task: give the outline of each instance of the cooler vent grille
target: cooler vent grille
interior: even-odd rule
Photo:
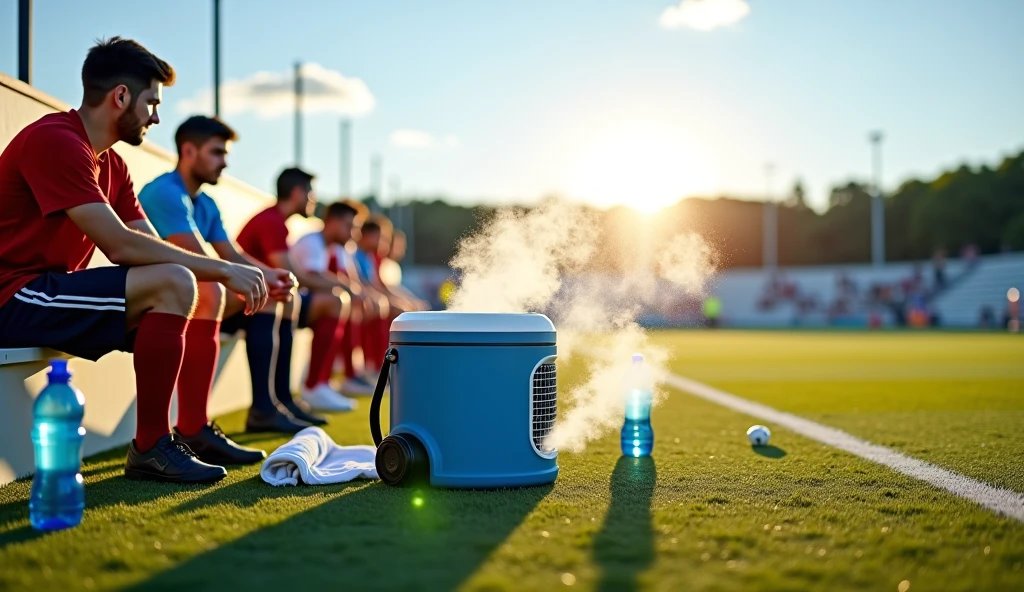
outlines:
[[[555,422],[557,411],[557,390],[556,367],[554,363],[543,363],[538,366],[533,373],[531,395],[531,434],[533,446],[537,453],[546,457],[554,455],[555,451],[547,449],[545,441],[552,430]]]

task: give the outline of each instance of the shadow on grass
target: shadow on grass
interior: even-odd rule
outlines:
[[[769,445],[765,446],[752,446],[752,449],[758,454],[765,457],[775,459],[783,458],[787,455],[786,451],[773,445]]]
[[[360,481],[338,486],[308,487],[257,487],[256,477],[218,489],[170,511],[205,513],[208,520],[217,520],[217,512],[225,505],[248,506],[291,497],[327,497],[323,503],[197,556],[138,585],[137,590],[167,589],[175,591],[222,581],[228,573],[233,586],[242,589],[333,588],[367,590],[449,590],[457,587],[476,571],[480,564],[494,551],[551,490],[552,486],[496,491],[413,490]]]
[[[654,459],[650,457],[633,458],[621,457],[616,464],[610,481],[611,501],[602,529],[594,539],[594,558],[601,567],[601,577],[597,589],[608,591],[623,591],[636,590],[639,586],[638,577],[654,560],[654,537],[651,512],[651,506],[657,475]]]

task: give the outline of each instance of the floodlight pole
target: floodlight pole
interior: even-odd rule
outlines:
[[[18,11],[18,79],[25,83],[31,85],[32,73],[32,0],[19,0]]]
[[[882,166],[881,145],[884,134],[880,131],[874,131],[869,136],[873,151],[873,183],[871,217],[872,247],[872,263],[876,266],[882,266],[885,262],[885,217],[881,175]]]
[[[765,163],[766,189],[763,216],[763,267],[772,271],[778,267],[778,208],[772,196],[772,179],[776,166],[772,163]]]
[[[220,34],[221,26],[220,24],[221,4],[220,0],[213,0],[213,86],[214,108],[214,115],[219,117],[220,113],[220,92],[221,70],[220,47]]]
[[[351,121],[348,119],[342,119],[340,129],[340,196],[344,198],[351,197]]]
[[[294,154],[295,166],[300,167],[302,162],[302,104],[303,86],[301,74],[302,61],[296,61],[294,68],[294,87],[295,101],[294,124]]]
[[[382,166],[383,168],[382,157],[378,154],[374,154],[371,158],[371,191],[378,205],[381,205],[382,195],[383,190],[382,183]]]

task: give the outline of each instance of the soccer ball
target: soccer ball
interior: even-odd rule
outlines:
[[[771,435],[770,431],[766,426],[760,425],[753,425],[747,431],[747,436],[753,446],[763,446],[767,445]]]

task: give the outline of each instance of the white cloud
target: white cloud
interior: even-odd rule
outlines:
[[[397,129],[391,133],[390,138],[391,144],[396,147],[405,148],[429,148],[441,144],[446,147],[452,149],[458,148],[461,144],[459,138],[455,135],[449,134],[438,140],[428,132],[420,130],[403,128],[404,129]]]
[[[393,146],[405,148],[421,148],[430,147],[434,142],[433,137],[428,133],[420,130],[408,129],[398,129],[393,131],[390,137]]]
[[[352,116],[362,115],[373,111],[376,102],[372,93],[361,79],[344,77],[340,72],[328,69],[316,63],[307,63],[302,66],[303,101],[302,105],[304,113],[334,113]],[[294,88],[294,70],[283,72],[258,72],[244,79],[224,81],[221,86],[221,109],[224,114],[252,111],[262,118],[273,118],[293,112],[295,103]],[[213,89],[205,89],[192,97],[177,102],[177,110],[182,114],[209,113],[213,110]]]
[[[750,7],[746,0],[682,0],[678,6],[671,6],[665,9],[660,18],[660,23],[662,27],[673,29],[682,27],[686,27],[700,31],[710,31],[720,27],[732,25],[738,22],[748,15],[750,11]]]

